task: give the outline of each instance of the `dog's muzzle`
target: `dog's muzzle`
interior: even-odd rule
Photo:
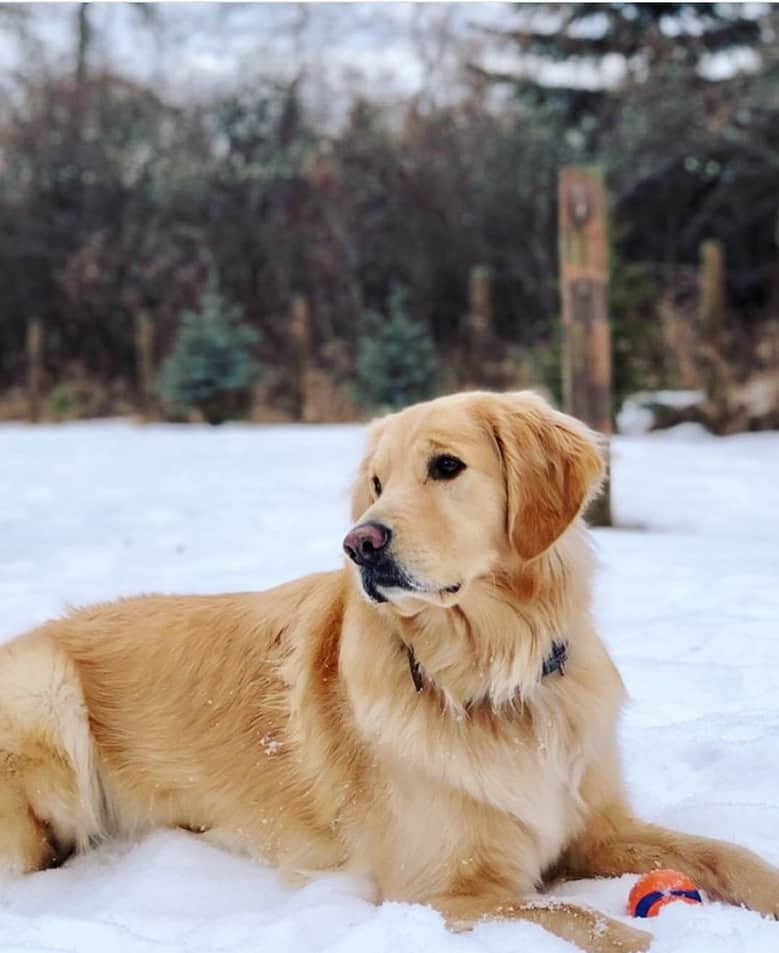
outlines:
[[[385,594],[387,590],[399,590],[413,594],[455,594],[461,589],[460,583],[440,588],[423,584],[413,578],[397,564],[390,550],[392,532],[390,528],[380,523],[367,522],[353,528],[344,539],[343,548],[348,557],[359,567],[362,586],[365,593],[372,602],[384,603],[389,600]]]

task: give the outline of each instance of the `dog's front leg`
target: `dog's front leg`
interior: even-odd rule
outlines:
[[[477,924],[488,920],[519,919],[532,922],[589,953],[638,953],[648,950],[652,938],[650,934],[635,929],[584,907],[542,899],[525,901],[490,897],[444,895],[430,900],[431,905],[443,914],[450,929],[457,931],[469,930]]]
[[[565,853],[555,872],[567,877],[617,876],[627,873],[642,873],[661,868],[678,870],[689,877],[712,898],[737,905],[742,905],[765,915],[779,917],[779,871],[752,852],[742,847],[718,840],[680,833],[641,821],[620,809],[593,817],[584,832]]]

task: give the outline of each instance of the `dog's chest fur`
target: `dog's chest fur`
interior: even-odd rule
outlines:
[[[589,632],[580,633],[581,640],[598,643],[576,648],[565,675],[557,673],[537,685],[530,699],[493,708],[487,700],[466,710],[450,703],[431,683],[418,693],[410,676],[406,653],[390,640],[366,643],[364,635],[346,619],[340,657],[355,730],[372,753],[378,809],[368,820],[385,895],[428,895],[470,876],[486,877],[491,866],[511,872],[513,889],[531,890],[582,825],[588,807],[581,795],[582,778],[601,747],[611,742],[610,729],[622,697],[621,684],[598,640]]]

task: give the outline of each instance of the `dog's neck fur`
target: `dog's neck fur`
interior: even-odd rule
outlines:
[[[432,689],[439,691],[446,706],[464,711],[485,704],[494,708],[531,700],[541,681],[544,663],[550,656],[554,641],[575,642],[576,630],[589,616],[589,596],[592,557],[582,560],[582,550],[591,551],[582,524],[572,526],[546,553],[529,563],[516,562],[491,576],[472,583],[457,606],[448,609],[425,605],[414,615],[393,618],[401,652],[409,647]],[[576,547],[578,574],[568,572],[570,550]],[[382,608],[383,614],[393,614],[391,607]],[[409,691],[415,691],[410,676]],[[581,572],[584,561],[589,571]]]

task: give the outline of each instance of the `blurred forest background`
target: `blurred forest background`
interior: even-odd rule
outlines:
[[[603,172],[609,197],[614,410],[636,392],[683,388],[703,394],[694,412],[717,431],[779,426],[779,7],[765,4],[605,4],[309,5],[0,4],[0,418],[27,417],[32,389],[35,415],[49,420],[126,413],[173,419],[342,420],[463,386],[541,386],[559,399],[561,373],[557,185],[562,166],[596,164]]]

